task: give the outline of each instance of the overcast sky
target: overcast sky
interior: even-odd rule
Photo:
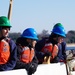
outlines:
[[[47,29],[49,33],[52,29],[52,28],[54,25],[55,24],[59,22],[60,23],[62,23],[65,28],[66,32],[70,30],[75,30],[75,0],[13,0],[12,15],[11,20],[12,28],[10,32],[23,32],[23,30],[29,27],[31,27],[35,28],[35,30],[39,33],[43,32],[41,31],[45,29],[46,31]],[[1,0],[0,3],[0,16],[7,16],[9,7],[9,0]]]

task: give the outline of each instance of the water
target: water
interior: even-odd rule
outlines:
[[[66,47],[66,50],[75,50],[75,47]]]

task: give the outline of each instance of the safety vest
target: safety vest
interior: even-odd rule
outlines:
[[[34,56],[34,49],[32,47],[30,51],[29,47],[25,47],[22,49],[21,56],[21,61],[27,63],[31,62]]]
[[[0,41],[0,64],[6,64],[8,62],[10,55],[10,48],[9,43],[5,40],[4,39]]]
[[[42,48],[42,52],[46,53],[48,51],[49,53],[50,51],[52,55],[52,59],[53,59],[57,56],[58,52],[58,46],[56,45],[52,46],[54,45],[51,43],[46,43],[44,47]]]

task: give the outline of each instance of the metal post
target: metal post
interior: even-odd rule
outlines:
[[[8,19],[11,20],[12,10],[12,8],[13,0],[10,0],[9,6],[8,15]]]

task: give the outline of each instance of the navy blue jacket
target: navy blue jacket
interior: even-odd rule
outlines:
[[[58,55],[57,55],[59,63],[61,60],[65,62],[66,60],[66,42],[62,42],[58,47],[59,47]]]
[[[47,39],[46,40],[45,38],[37,42],[35,47],[36,53],[36,55],[39,61],[39,64],[41,64],[43,60],[44,54],[45,53],[41,52],[41,50],[45,44],[45,43]],[[59,50],[57,57],[54,62],[60,62],[61,60],[64,61],[66,60],[66,44],[67,43],[63,42],[58,46]]]
[[[26,43],[25,38],[22,38],[21,37],[16,40],[16,45],[17,45],[17,62],[16,65],[14,69],[26,69],[27,71],[29,71],[29,69],[31,68],[31,65],[33,65],[36,72],[36,70],[38,65],[38,61],[36,57],[36,55],[34,55],[33,60],[30,63],[27,63],[20,61],[20,54],[21,54],[22,49],[21,46],[25,46]],[[30,46],[27,45],[28,47]],[[27,44],[28,44],[28,43]]]
[[[10,39],[9,43],[10,47],[10,57],[9,61],[5,64],[0,65],[0,71],[4,71],[11,70],[15,67],[16,63],[17,53],[17,49],[16,45],[13,40]]]

